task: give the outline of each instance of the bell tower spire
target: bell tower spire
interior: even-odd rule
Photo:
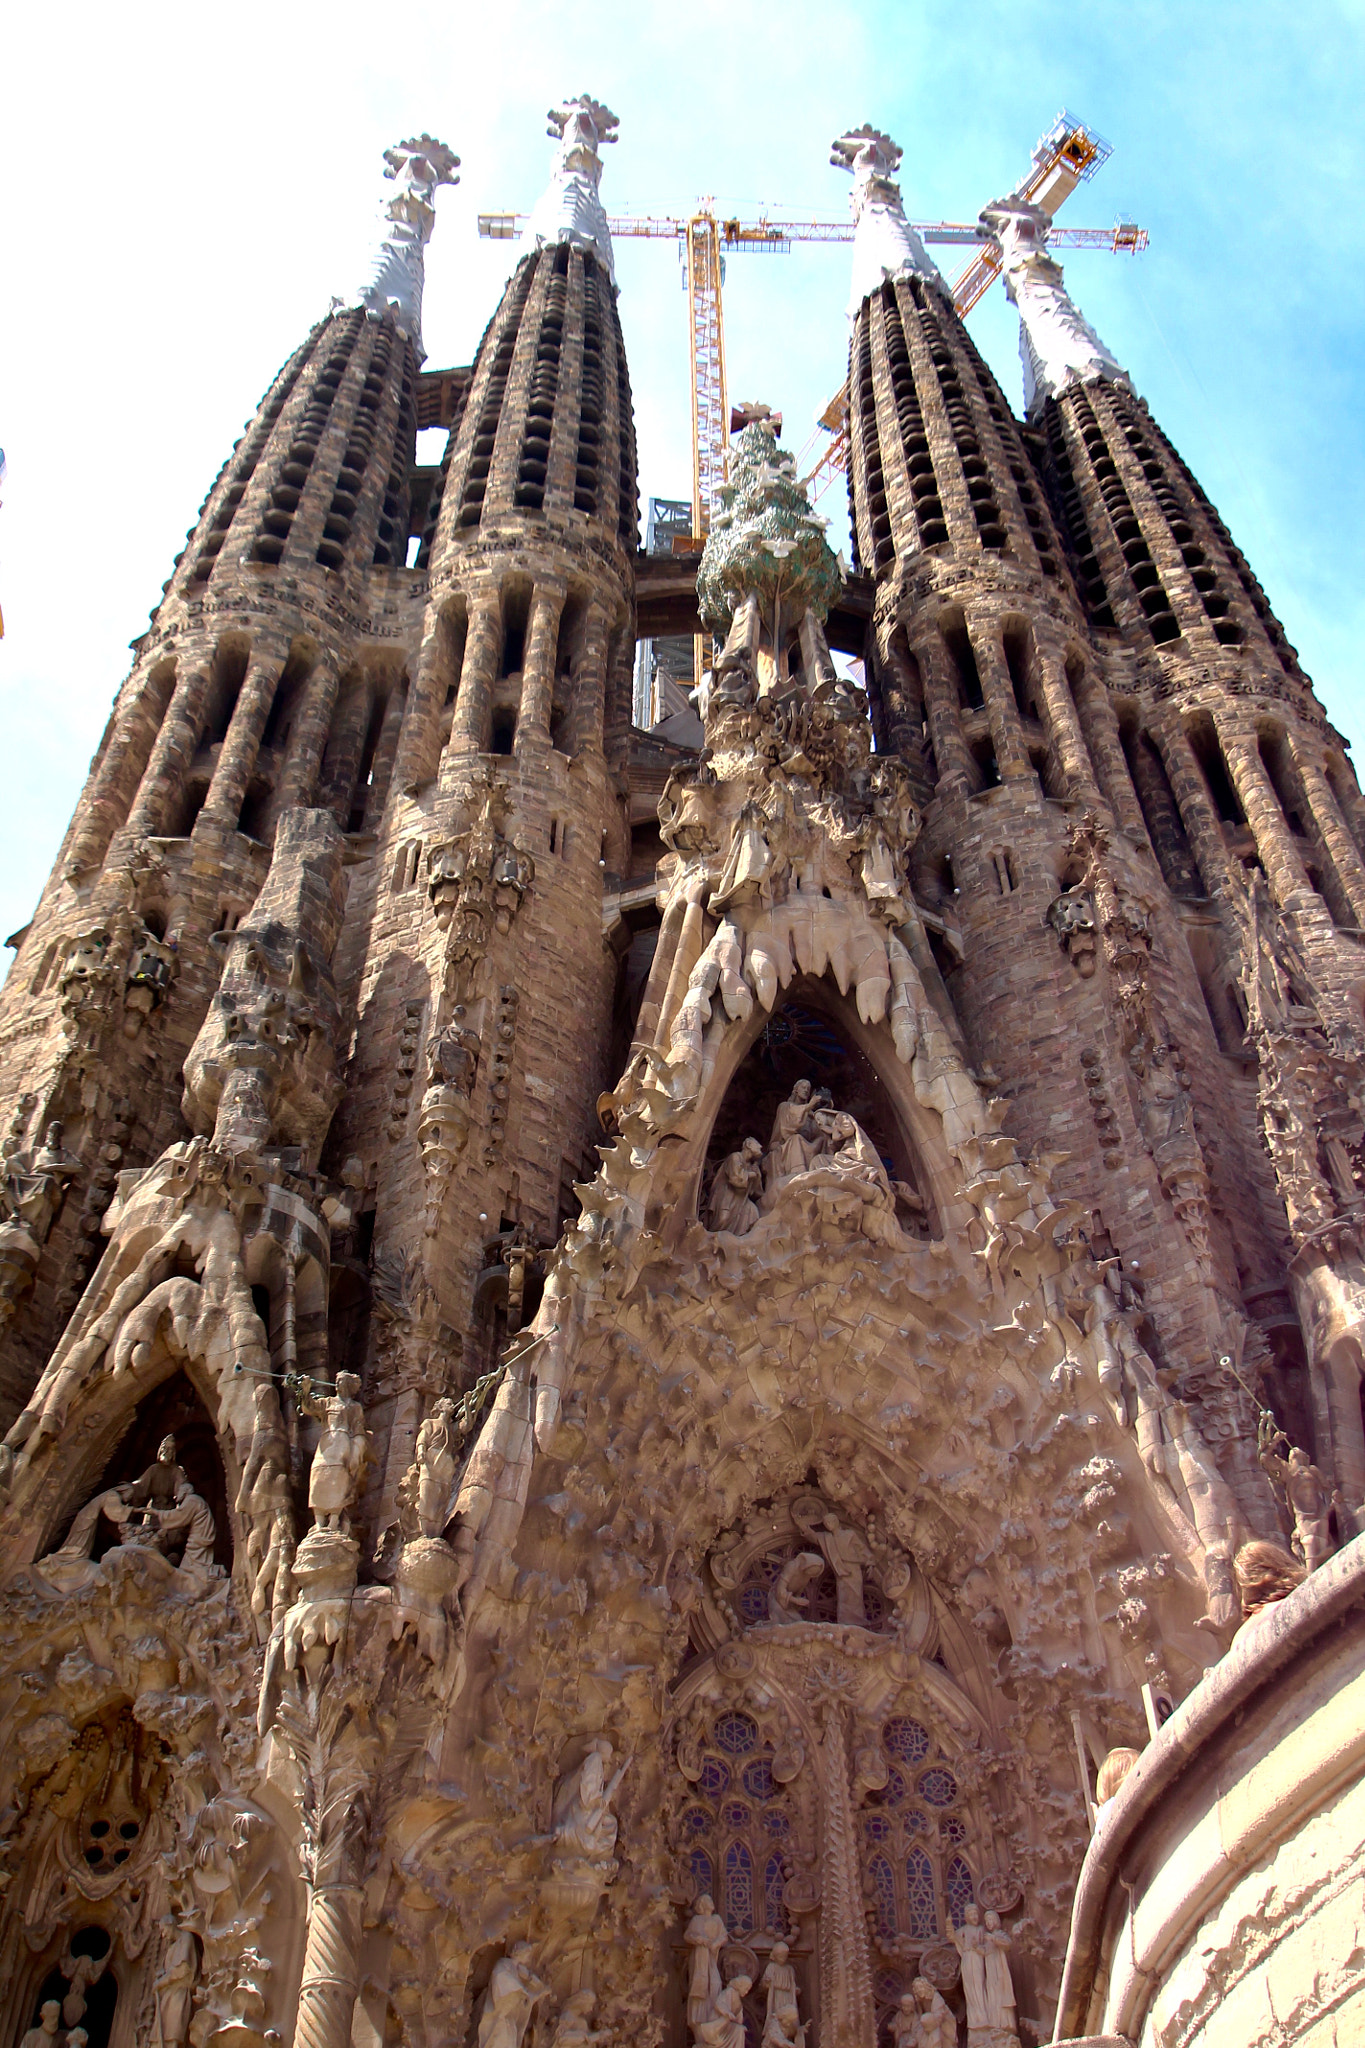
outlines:
[[[852,290],[847,313],[852,320],[869,294],[889,279],[915,276],[947,292],[942,276],[928,255],[921,238],[905,216],[900,187],[894,176],[903,156],[900,146],[888,135],[865,124],[842,134],[831,145],[831,164],[853,172],[852,206],[855,223]]]
[[[397,187],[384,202],[382,236],[369,273],[358,299],[372,318],[382,318],[386,312],[392,316],[400,336],[411,339],[420,360],[423,354],[420,325],[424,278],[424,252],[435,226],[434,196],[439,185],[457,185],[460,159],[445,145],[426,133],[385,150],[385,177]]]
[[[566,99],[548,111],[549,135],[560,139],[561,148],[548,187],[532,213],[527,238],[536,249],[565,245],[596,255],[615,285],[614,258],[608,223],[599,195],[602,168],[599,147],[618,141],[619,117],[588,94]]]
[[[1047,248],[1049,218],[1042,208],[1012,196],[994,202],[981,211],[980,222],[1001,254],[1006,294],[1019,311],[1026,415],[1033,421],[1047,401],[1075,385],[1101,379],[1133,390],[1127,373],[1083,316],[1064,287],[1062,268]]]

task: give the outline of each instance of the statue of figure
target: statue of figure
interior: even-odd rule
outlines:
[[[310,1377],[291,1375],[286,1379],[304,1413],[322,1422],[322,1429],[312,1462],[309,1483],[309,1506],[313,1510],[315,1526],[349,1532],[349,1509],[358,1500],[370,1452],[369,1437],[358,1397],[361,1383],[356,1374],[345,1372],[337,1374],[334,1393],[316,1392]]]
[[[1154,1154],[1163,1146],[1177,1139],[1194,1140],[1193,1111],[1187,1086],[1172,1059],[1172,1047],[1163,1043],[1150,1043],[1140,1039],[1130,1052],[1130,1061],[1138,1081],[1142,1128]]]
[[[451,1516],[461,1464],[459,1453],[463,1439],[457,1424],[456,1402],[442,1396],[418,1431],[412,1463],[399,1486],[399,1509],[408,1508],[416,1521],[416,1532],[427,1538],[440,1538]]]
[[[891,2033],[893,2048],[957,2048],[957,2029],[955,2017],[936,1987],[923,1977],[916,1977],[909,1992],[902,1995],[897,2016],[893,2019]]]
[[[628,1756],[608,1782],[605,1772],[614,1755],[613,1745],[605,1736],[594,1737],[581,1764],[557,1786],[552,1813],[555,1860],[581,1860],[601,1864],[610,1859],[615,1847],[619,1824],[609,1805],[630,1763]]]
[[[979,1908],[972,1902],[965,1905],[962,1925],[950,1928],[951,1937],[960,1954],[962,1985],[966,2003],[969,2048],[976,2048],[982,2031],[994,2026],[987,1974],[987,1947]]]
[[[449,1022],[433,1040],[429,1049],[431,1083],[454,1087],[467,1096],[472,1091],[481,1043],[479,1035],[466,1025],[466,1007],[456,1004]]]
[[[768,1996],[760,2048],[804,2048],[804,2029],[800,2024],[795,1971],[787,1942],[779,1941],[773,1945],[768,1962],[759,1981]]]
[[[477,2048],[520,2048],[533,2009],[548,1993],[550,1987],[539,1978],[532,1967],[533,1944],[521,1941],[493,1967],[478,2027]]]
[[[770,901],[776,857],[768,837],[770,821],[762,802],[751,799],[743,805],[733,825],[730,842],[718,881],[710,896],[709,907],[713,914],[755,897]]]
[[[784,1564],[769,1592],[769,1620],[778,1623],[795,1622],[809,1618],[796,1610],[809,1606],[809,1599],[806,1589],[822,1576],[826,1567],[826,1559],[822,1553],[807,1550],[799,1552]]]
[[[159,1445],[156,1461],[136,1480],[102,1491],[79,1512],[58,1555],[68,1558],[90,1558],[101,1516],[120,1530],[119,1548],[151,1549],[171,1558],[177,1552],[181,1570],[221,1577],[221,1569],[212,1561],[216,1529],[210,1510],[176,1460],[175,1438],[169,1435]]]
[[[551,2048],[595,2048],[611,2039],[611,2028],[593,2032],[589,2025],[596,1994],[590,1987],[573,1993],[566,2001],[559,2016],[551,2042]]]
[[[189,1929],[166,1922],[169,1937],[162,1954],[160,1970],[153,1984],[157,2000],[157,2029],[154,2048],[185,2048],[193,2006],[193,1993],[199,1972],[199,1956],[195,1936]]]
[[[710,1229],[739,1236],[747,1234],[759,1220],[758,1199],[763,1191],[762,1148],[759,1140],[750,1136],[744,1140],[740,1150],[729,1155],[717,1170],[712,1182],[709,1204]]]
[[[824,1138],[812,1122],[812,1083],[806,1078],[796,1083],[789,1098],[780,1104],[775,1115],[768,1152],[764,1157],[764,1178],[767,1191],[770,1195],[778,1182],[806,1170],[812,1158],[824,1149]]]
[[[822,1128],[827,1128],[831,1144],[828,1165],[852,1172],[885,1195],[889,1203],[893,1198],[889,1177],[872,1141],[853,1117],[846,1113],[822,1112],[817,1119]]]
[[[752,1979],[741,1973],[730,1980],[716,1999],[711,2016],[694,2028],[695,2042],[702,2048],[746,2048],[746,2034],[743,1999],[752,1987]]]
[[[1258,1461],[1271,1479],[1283,1488],[1294,1517],[1294,1545],[1310,1573],[1334,1554],[1330,1526],[1331,1499],[1320,1472],[1302,1448],[1289,1446],[1287,1437],[1278,1430],[1268,1410],[1262,1414],[1258,1432]],[[1287,1459],[1282,1453],[1281,1445],[1288,1453]]]
[[[1016,2002],[1008,1958],[1009,1938],[1003,1928],[998,1912],[987,1909],[984,1919],[983,1942],[985,1961],[985,1986],[987,2003],[991,2016],[989,2025],[1008,2037],[1015,2036],[1017,2027]]]
[[[108,1957],[107,1950],[105,1956],[98,1958],[87,1954],[67,1955],[59,1966],[68,1981],[68,1989],[61,2003],[62,2020],[68,2029],[76,2029],[85,2015],[87,2004],[87,1992],[91,1984],[103,1974]]]
[[[842,1524],[832,1512],[825,1516],[821,1525],[810,1532],[835,1575],[837,1591],[837,1619],[838,1623],[866,1627],[866,1618],[863,1591],[863,1574],[873,1563],[871,1551],[860,1531]]]
[[[22,2038],[20,2048],[50,2048],[56,2037],[62,2018],[60,2001],[48,2000],[40,2008],[39,2023],[28,2030]]]
[[[684,1942],[691,1952],[687,1998],[687,2023],[695,2038],[700,2026],[710,2018],[722,1993],[722,1981],[719,1968],[719,1956],[728,1939],[727,1928],[715,1909],[713,1900],[709,1894],[701,1894],[696,1900],[693,1914],[684,1933]]]

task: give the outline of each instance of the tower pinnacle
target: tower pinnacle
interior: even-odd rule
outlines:
[[[1001,252],[1006,293],[1021,315],[1020,349],[1024,370],[1025,414],[1033,417],[1047,400],[1073,385],[1101,378],[1133,389],[1128,375],[1076,307],[1064,286],[1062,268],[1047,250],[1048,215],[1037,206],[1012,196],[989,204],[980,215],[981,224]]]
[[[943,280],[919,236],[905,217],[899,184],[893,175],[901,162],[902,150],[889,136],[866,125],[843,134],[831,144],[831,164],[853,172],[852,206],[855,223],[852,288],[848,311],[851,320],[867,296],[891,277],[916,275],[944,290]]]
[[[535,248],[565,244],[595,254],[615,284],[614,259],[608,223],[598,195],[602,170],[599,147],[618,140],[619,121],[610,109],[583,93],[548,110],[549,134],[561,141],[559,156],[546,191],[533,210],[527,232]]]
[[[384,230],[369,275],[358,296],[367,313],[376,318],[391,310],[401,334],[411,337],[421,357],[420,319],[424,280],[424,250],[435,225],[434,198],[437,186],[458,184],[459,157],[430,135],[422,134],[385,151],[385,177],[397,186],[383,208]]]

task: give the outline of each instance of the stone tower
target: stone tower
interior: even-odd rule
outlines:
[[[1099,1761],[1177,1709],[1133,1783],[1167,1787],[1184,1726],[1240,1715],[1251,1685],[1249,1541],[1308,1582],[1290,1629],[1335,1628],[1365,1578],[1351,1543],[1365,1500],[1360,1337],[1362,797],[1252,574],[1120,366],[1068,300],[1041,214],[1011,196],[985,212],[1023,328],[1025,418],[1010,410],[903,211],[892,139],[865,126],[837,138],[856,216],[848,369],[855,570],[846,575],[768,421],[742,431],[698,574],[638,551],[632,401],[600,178],[617,117],[585,94],[551,109],[552,180],[471,366],[422,370],[422,257],[455,157],[427,135],[400,145],[374,272],[281,371],[210,494],[151,623],[0,1003],[0,1335],[1,2047],[59,2037],[84,2048],[628,2048],[1011,2047],[1105,2013],[1115,1919],[1096,1835],[1069,1960],[1066,1935]],[[701,631],[711,647],[696,748],[630,726],[636,634]],[[1226,1978],[1169,1992],[1184,2034],[1150,2031],[1161,1961],[1139,1967],[1108,2040],[1182,2040]],[[416,431],[449,429],[439,469],[416,464]],[[1191,1941],[1235,1975],[1248,1944]]]

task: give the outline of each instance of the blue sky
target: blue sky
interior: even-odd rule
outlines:
[[[1108,138],[1114,158],[1062,217],[1081,225],[1134,217],[1153,237],[1142,259],[1073,253],[1067,281],[1239,538],[1337,724],[1365,762],[1365,347],[1365,290],[1355,239],[1365,168],[1365,0],[1309,0],[1299,5],[1034,0],[771,5],[695,0],[687,7],[407,4],[401,8],[246,0],[216,15],[148,0],[128,13],[80,3],[7,30],[0,191],[8,312],[0,332],[0,437],[10,461],[0,514],[0,759],[13,765],[0,814],[0,935],[29,918],[138,634],[207,487],[274,370],[321,311],[361,275],[380,195],[383,146],[418,128],[438,133],[463,156],[462,185],[440,195],[424,319],[430,367],[468,360],[495,302],[511,252],[475,238],[477,211],[530,206],[552,159],[543,111],[564,93],[591,90],[622,117],[603,188],[609,209],[683,211],[701,193],[723,204],[832,216],[847,209],[848,179],[827,164],[831,136],[866,119],[897,136],[910,215],[966,218],[1021,177],[1034,141],[1064,104]],[[788,257],[734,257],[726,281],[730,393],[782,407],[793,448],[844,375],[847,248],[797,248]],[[689,494],[686,308],[671,247],[635,242],[618,249],[621,309],[637,402],[642,496]],[[997,287],[970,324],[1016,406],[1020,390],[1016,323]]]

